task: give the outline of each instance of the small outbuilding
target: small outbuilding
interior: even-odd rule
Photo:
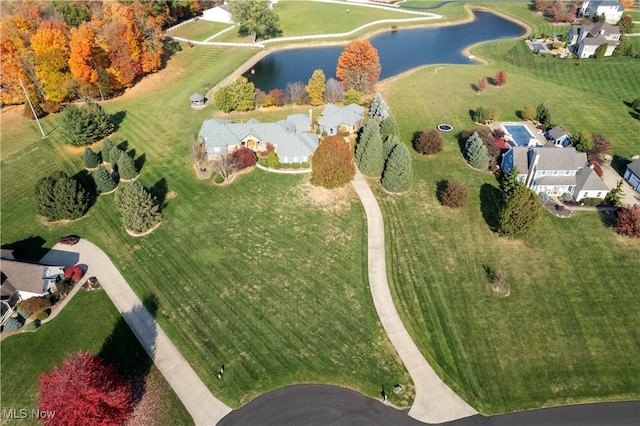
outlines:
[[[555,126],[548,132],[549,138],[555,146],[560,146],[565,147],[569,145],[570,141],[570,136],[563,128],[559,126]]]
[[[206,97],[198,93],[195,93],[189,97],[190,101],[192,107],[197,108],[204,107],[206,102]]]
[[[624,178],[634,190],[640,192],[640,159],[636,159],[628,164],[624,176]]]

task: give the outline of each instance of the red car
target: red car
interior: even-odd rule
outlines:
[[[75,235],[67,235],[69,236],[64,236],[58,239],[58,243],[69,245],[74,245],[79,242],[80,239],[81,238]]]
[[[66,269],[65,268],[64,274],[65,278],[68,278],[75,282],[78,282],[84,275],[85,271],[80,267],[76,265],[77,266],[72,266]]]

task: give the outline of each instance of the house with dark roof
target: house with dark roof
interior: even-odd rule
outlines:
[[[570,143],[570,136],[561,126],[556,126],[551,129],[548,132],[549,139],[552,141],[555,146],[562,147],[567,147]]]
[[[624,8],[618,1],[612,0],[584,0],[579,11],[579,16],[586,17],[593,19],[597,16],[604,16],[607,23],[614,24],[620,20],[624,12]]]
[[[625,170],[624,178],[634,190],[640,192],[640,159],[636,159],[627,165],[626,172]]]
[[[364,125],[364,107],[353,103],[342,107],[329,103],[325,107],[318,121],[318,126],[321,132],[330,135],[335,135],[341,133],[347,133],[351,134],[356,132]]]
[[[214,159],[229,154],[242,147],[246,147],[257,153],[263,152],[268,149],[268,144],[272,145],[280,162],[286,164],[308,162],[319,144],[319,136],[312,132],[311,117],[303,114],[293,114],[281,121],[263,123],[253,118],[246,122],[236,123],[223,119],[211,119],[204,121],[199,133],[200,142],[205,147],[209,159]]]
[[[517,167],[518,173],[517,179],[538,194],[543,192],[549,195],[561,196],[567,193],[571,195],[576,202],[584,198],[597,198],[604,199],[609,189],[589,164],[585,153],[577,152],[574,147],[559,149],[553,146],[545,147],[512,147],[503,157],[501,168],[507,174]]]
[[[619,45],[621,36],[619,28],[606,22],[599,22],[595,23],[585,23],[572,25],[569,31],[568,40],[568,48],[579,58],[588,58],[594,56],[599,46],[607,45],[604,56],[612,56],[614,50]]]

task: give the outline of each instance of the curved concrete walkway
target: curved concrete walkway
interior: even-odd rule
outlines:
[[[420,421],[433,424],[446,422],[478,414],[475,410],[449,388],[437,375],[427,362],[415,344],[405,327],[395,307],[388,284],[386,271],[384,223],[380,208],[374,195],[361,173],[358,170],[352,183],[365,209],[368,229],[368,265],[369,283],[374,303],[381,322],[391,341],[411,376],[415,386],[415,401],[409,412],[410,416]]]
[[[96,246],[83,238],[75,246],[68,246],[57,244],[46,258],[47,262],[67,266],[77,263],[87,265],[87,272],[85,276],[96,276],[103,288],[149,355],[192,417],[196,425],[214,425],[233,410],[214,397],[142,303],[105,253]],[[69,255],[76,252],[80,258]]]

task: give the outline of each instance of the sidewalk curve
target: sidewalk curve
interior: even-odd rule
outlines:
[[[374,303],[381,322],[392,343],[412,378],[415,388],[415,398],[413,406],[409,411],[410,416],[420,421],[432,424],[446,422],[474,415],[478,413],[447,386],[437,375],[420,352],[405,327],[395,307],[388,284],[386,271],[384,222],[380,208],[374,195],[361,173],[358,170],[352,183],[365,209],[368,229],[368,267],[369,283]]]
[[[196,425],[215,425],[225,416],[233,410],[213,396],[210,391],[191,367],[139,299],[106,254],[99,248],[83,238],[75,246],[68,246],[57,244],[47,261],[64,265],[65,252],[79,253],[78,263],[88,265],[86,276],[96,276],[101,285],[155,364],[193,418]]]

